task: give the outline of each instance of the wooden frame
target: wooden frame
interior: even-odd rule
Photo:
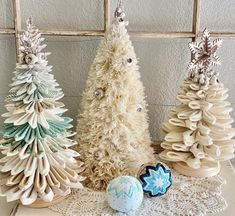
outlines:
[[[201,0],[194,0],[193,9],[192,32],[144,32],[140,31],[130,32],[131,37],[154,38],[190,38],[194,41],[202,34],[200,31],[200,10]],[[50,30],[40,29],[40,30],[43,35],[62,36],[104,36],[107,29],[110,24],[110,0],[104,0],[104,30],[80,30],[48,29]],[[10,35],[14,34],[16,43],[16,54],[18,54],[19,40],[19,35],[23,30],[21,27],[21,17],[20,4],[20,0],[13,0],[14,28],[0,28],[0,34]],[[235,39],[235,33],[223,32],[211,32],[211,36],[213,36],[224,38],[231,38]]]
[[[201,37],[202,32],[200,32],[200,12],[201,0],[194,0],[193,5],[192,32],[145,32],[141,31],[129,32],[132,37],[153,38],[191,38],[194,42],[200,35]],[[54,29],[40,29],[40,31],[43,35],[58,36],[85,36],[83,37],[90,36],[104,36],[111,21],[110,18],[110,4],[111,0],[103,0],[104,4],[104,30],[76,30]],[[19,39],[19,35],[23,30],[21,27],[21,17],[20,4],[20,0],[13,0],[14,28],[0,28],[0,34],[7,35],[15,35],[16,51],[16,55],[18,56]],[[235,39],[235,33],[223,32],[211,32],[211,36]],[[154,141],[153,146],[158,153],[161,150],[159,141]]]

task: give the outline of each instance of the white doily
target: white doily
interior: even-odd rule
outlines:
[[[135,212],[127,214],[114,211],[107,204],[105,192],[96,192],[89,189],[78,190],[74,190],[68,198],[60,203],[50,207],[49,208],[66,216],[119,216],[129,215],[132,216],[155,216],[159,215],[168,216],[202,216],[208,213],[213,213],[222,211],[228,206],[221,194],[221,186],[226,183],[222,177],[218,176],[207,178],[196,178],[183,176],[173,171],[173,184],[169,190],[164,196],[152,198],[145,197],[141,207]]]

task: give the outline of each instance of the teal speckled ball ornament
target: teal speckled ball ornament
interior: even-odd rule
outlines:
[[[120,176],[111,181],[108,185],[107,190],[107,200],[111,208],[118,211],[126,213],[128,212],[137,210],[138,208],[141,204],[143,200],[143,191],[142,187],[140,183],[136,178],[129,176]]]

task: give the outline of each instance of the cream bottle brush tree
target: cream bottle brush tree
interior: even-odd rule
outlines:
[[[81,158],[85,164],[85,169],[84,174],[87,178],[85,183],[88,187],[99,190],[105,189],[110,180],[121,175],[135,175],[142,164],[149,162],[154,160],[148,128],[146,105],[143,85],[140,79],[140,74],[138,70],[137,60],[134,49],[126,29],[128,22],[123,20],[125,15],[121,7],[117,7],[113,22],[106,34],[98,49],[97,54],[91,67],[82,100],[80,113],[78,117],[77,138],[78,143],[77,149],[81,154]]]
[[[216,53],[217,49],[221,47],[222,43],[222,39],[217,39],[211,41],[209,32],[205,28],[201,42],[193,42],[188,45],[194,57],[188,68],[188,76],[183,82],[181,86],[181,91],[177,96],[177,101],[180,103],[170,111],[169,121],[163,124],[162,128],[166,135],[164,141],[160,145],[165,149],[160,155],[161,158],[173,162],[176,170],[184,174],[194,176],[211,176],[217,174],[220,169],[219,161],[227,160],[234,157],[234,147],[235,141],[231,139],[235,136],[235,131],[232,127],[233,120],[229,113],[232,111],[231,104],[226,100],[228,96],[228,91],[218,79],[218,73],[213,70],[211,66],[220,64],[219,59]]]
[[[8,202],[19,199],[25,205],[31,204],[39,198],[46,202],[51,202],[56,195],[64,196],[70,193],[70,188],[82,188],[81,182],[84,178],[78,174],[83,170],[82,163],[74,158],[80,155],[77,152],[68,148],[77,143],[69,138],[75,134],[67,130],[73,126],[69,123],[73,120],[62,115],[66,110],[63,103],[58,101],[63,97],[63,93],[61,89],[51,73],[52,67],[47,65],[47,57],[50,53],[45,53],[41,51],[47,46],[41,43],[44,39],[36,28],[32,24],[31,18],[27,22],[27,29],[20,37],[20,48],[19,63],[16,64],[13,81],[10,85],[9,95],[6,99],[6,108],[8,112],[2,115],[6,119],[4,123],[4,139],[0,141],[2,151],[5,155],[0,161],[1,166],[0,171],[0,196],[6,196]]]

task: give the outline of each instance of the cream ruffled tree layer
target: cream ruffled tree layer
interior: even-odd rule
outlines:
[[[81,158],[85,164],[85,170],[84,174],[87,178],[86,183],[88,187],[100,190],[105,189],[109,181],[118,176],[123,175],[135,175],[141,165],[154,160],[152,148],[150,146],[150,137],[148,129],[146,105],[143,85],[140,79],[140,74],[138,70],[137,59],[133,47],[126,29],[127,21],[124,21],[124,14],[120,7],[116,10],[114,20],[99,47],[94,61],[91,67],[82,100],[80,115],[78,116],[77,139],[78,142],[77,149],[81,154]]]
[[[33,27],[30,18],[27,23],[27,29],[20,37],[21,42],[19,60],[16,66],[13,81],[10,85],[10,93],[6,100],[7,101],[6,108],[9,111],[2,116],[6,118],[4,125],[4,139],[0,141],[2,152],[6,155],[0,161],[1,166],[0,171],[0,196],[6,196],[8,202],[19,199],[25,205],[32,204],[37,198],[41,198],[44,202],[51,202],[56,195],[65,196],[70,193],[70,188],[82,188],[81,182],[84,178],[77,174],[83,170],[81,162],[74,159],[80,154],[68,148],[77,143],[68,137],[75,135],[67,130],[73,126],[70,123],[72,119],[61,116],[66,110],[63,103],[58,101],[63,97],[63,92],[51,73],[52,67],[47,65],[47,55],[51,54],[40,51],[47,46],[40,43],[44,40],[38,30]]]
[[[183,166],[187,166],[184,170],[180,170],[183,174],[203,176],[214,175],[219,171],[218,162],[230,159],[234,157],[234,149],[235,141],[231,139],[235,136],[235,131],[232,127],[233,120],[230,115],[231,110],[232,112],[231,104],[226,100],[228,96],[228,89],[224,88],[224,85],[218,81],[218,73],[208,68],[212,65],[219,64],[219,60],[216,54],[216,50],[220,47],[222,43],[220,39],[211,42],[209,32],[205,29],[203,36],[203,40],[199,43],[195,42],[190,44],[190,49],[195,56],[189,66],[189,77],[185,80],[181,86],[181,91],[177,96],[177,101],[180,103],[170,111],[169,121],[163,124],[163,130],[166,134],[164,142],[160,144],[165,150],[159,155],[163,159],[178,163],[183,161]],[[209,169],[215,168],[214,172]]]

